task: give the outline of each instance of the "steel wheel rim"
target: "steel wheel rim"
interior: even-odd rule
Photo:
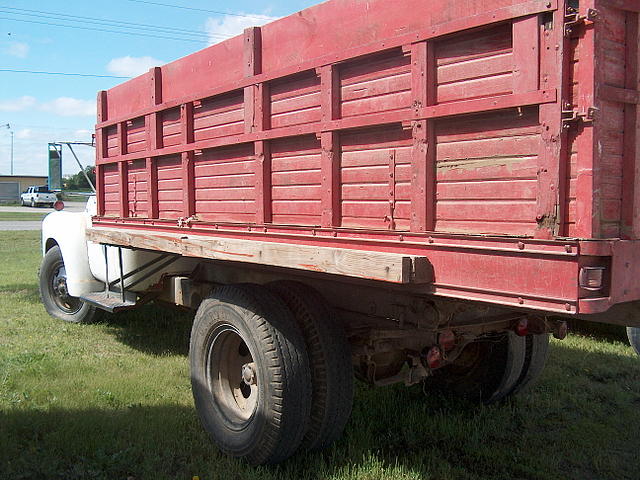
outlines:
[[[68,292],[66,280],[66,270],[63,263],[59,262],[54,266],[49,285],[49,289],[51,297],[58,308],[66,314],[76,314],[82,307],[82,301],[75,297],[70,296]]]
[[[227,324],[217,327],[211,335],[206,358],[206,378],[213,400],[231,427],[237,429],[241,429],[248,424],[255,412],[258,404],[258,390],[259,380],[256,366],[248,346],[235,327]]]

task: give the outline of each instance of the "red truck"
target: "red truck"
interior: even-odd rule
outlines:
[[[639,327],[640,273],[640,123],[639,26],[640,2],[633,0],[331,0],[212,46],[98,94],[97,131],[97,204],[89,205],[85,214],[53,213],[44,221],[41,290],[46,308],[53,316],[71,321],[89,321],[98,309],[117,311],[158,299],[196,310],[189,353],[195,405],[203,425],[223,451],[258,464],[282,461],[300,448],[320,449],[339,437],[352,409],[353,375],[373,385],[419,383],[490,403],[512,395],[534,380],[544,367],[550,335],[566,336],[566,318],[580,318]]]

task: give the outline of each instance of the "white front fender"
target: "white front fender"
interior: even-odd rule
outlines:
[[[67,286],[69,294],[76,297],[86,293],[99,290],[105,287],[92,275],[89,263],[86,236],[85,232],[91,218],[89,214],[84,212],[67,212],[61,211],[51,213],[44,218],[42,225],[42,242],[43,254],[57,243],[60,248],[65,266],[67,279]]]

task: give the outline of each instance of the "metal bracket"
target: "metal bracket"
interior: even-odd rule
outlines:
[[[572,8],[568,8],[564,18],[564,36],[570,36],[578,25],[586,25],[595,22],[600,15],[600,13],[598,10],[589,8],[585,15],[580,15],[578,11]]]
[[[586,112],[579,112],[576,110],[562,110],[562,118],[563,128],[570,128],[571,125],[577,125],[578,123],[587,124],[591,124],[595,119],[596,115],[598,111],[598,108],[593,106],[587,108]]]

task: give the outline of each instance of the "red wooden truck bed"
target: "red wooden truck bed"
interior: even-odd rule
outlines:
[[[332,0],[214,45],[99,94],[96,132],[98,209],[89,238],[99,242],[178,252],[187,255],[257,263],[405,283],[425,293],[570,314],[601,313],[614,304],[640,299],[640,250],[638,239],[640,232],[640,150],[637,144],[640,126],[639,23],[640,2],[633,0],[431,0]]]

